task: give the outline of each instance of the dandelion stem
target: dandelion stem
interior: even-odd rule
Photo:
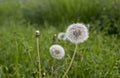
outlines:
[[[65,77],[69,71],[71,66],[73,62],[77,51],[77,47],[78,45],[76,43],[74,53],[71,60],[69,65],[67,69],[62,78],[66,78]]]
[[[39,45],[39,37],[36,38],[37,42],[37,46],[38,58],[38,72],[39,74],[38,73],[39,78],[41,78],[41,67],[40,58]]]
[[[51,72],[51,78],[53,78],[54,74],[54,60],[55,62],[54,58],[52,61]]]
[[[55,77],[54,76],[54,64],[55,60],[53,59],[52,60],[51,72],[51,78]],[[54,34],[52,40],[52,44],[55,44],[56,42],[56,34]]]

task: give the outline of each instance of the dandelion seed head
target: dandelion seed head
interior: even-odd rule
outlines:
[[[81,23],[75,23],[77,24],[72,24],[69,26],[68,27],[65,34],[66,34],[66,38],[73,43],[81,43],[88,39],[89,35],[87,27],[83,24]]]
[[[64,57],[65,53],[65,52],[62,46],[55,44],[56,45],[52,45],[50,48],[50,53],[53,58],[58,59],[62,59]]]
[[[62,32],[58,34],[58,39],[61,40],[66,40],[66,37],[64,32]]]

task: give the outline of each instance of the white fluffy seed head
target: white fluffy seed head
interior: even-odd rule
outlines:
[[[87,27],[83,24],[81,23],[77,23],[75,24],[71,24],[67,29],[65,34],[67,39],[68,40],[72,42],[73,43],[78,44],[76,43],[81,43],[88,39],[89,35]]]
[[[61,40],[66,40],[66,37],[64,32],[62,32],[58,34],[58,39]]]
[[[50,48],[50,53],[53,58],[58,59],[62,59],[64,57],[65,53],[65,52],[62,46],[55,44],[56,45],[52,45]]]

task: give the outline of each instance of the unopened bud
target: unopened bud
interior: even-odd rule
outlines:
[[[44,72],[42,75],[42,77],[45,77],[46,73]]]
[[[36,30],[36,37],[39,37],[40,35],[40,31],[38,30]]]
[[[57,35],[55,34],[54,33],[52,40],[53,40],[53,44],[56,43],[56,39]]]

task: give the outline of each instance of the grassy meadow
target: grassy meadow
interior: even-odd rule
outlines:
[[[53,35],[56,34],[58,35],[61,32],[65,32],[67,27],[71,24],[74,23],[83,23],[87,26],[89,30],[89,36],[88,40],[83,43],[79,44],[76,56],[71,68],[66,77],[67,78],[120,78],[120,0],[64,0],[10,0],[1,0],[0,3],[0,78],[38,78],[38,65],[37,50],[35,33],[36,29],[40,31],[39,43],[40,47],[41,63],[41,68],[42,66],[41,73],[44,74],[45,72],[45,76],[42,78],[51,78],[51,70],[52,60],[53,60],[49,52],[49,48],[53,43]],[[66,40],[65,41],[56,39],[55,43],[61,45],[65,50],[65,56],[63,59],[59,60],[55,60],[54,69],[54,77],[52,78],[62,78],[63,75],[68,66],[73,54],[75,46],[74,44]],[[90,24],[89,28],[87,25]]]

